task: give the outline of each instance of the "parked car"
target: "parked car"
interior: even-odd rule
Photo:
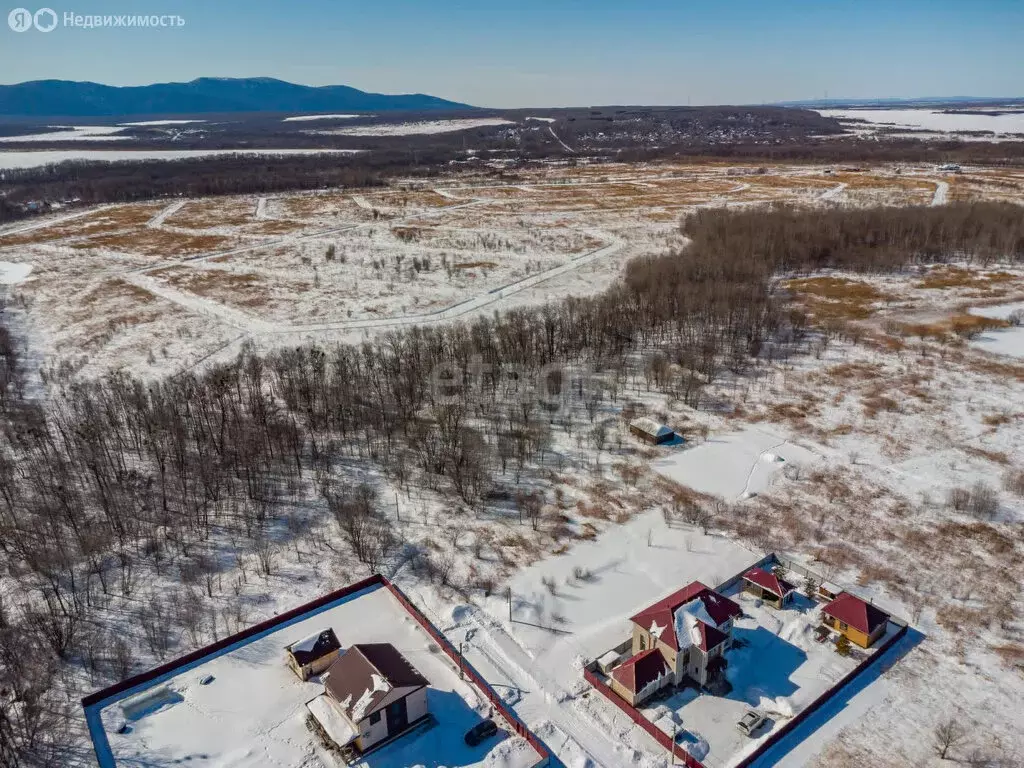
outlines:
[[[752,709],[745,712],[741,719],[737,722],[736,727],[743,733],[748,736],[752,736],[757,730],[766,720],[766,716],[761,712]]]
[[[470,746],[477,746],[487,739],[495,735],[498,729],[493,720],[488,719],[482,721],[469,730],[465,735],[464,739],[466,744]]]

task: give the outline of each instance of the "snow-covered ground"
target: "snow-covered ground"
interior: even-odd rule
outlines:
[[[363,150],[343,149],[241,149],[219,150],[94,150],[73,150],[0,151],[0,170],[38,167],[67,161],[112,162],[154,160],[173,160],[220,155],[264,155],[283,156],[301,154],[314,154],[355,153]],[[128,137],[108,137],[112,138],[130,138]]]
[[[996,115],[964,114],[931,109],[826,109],[817,111],[823,116],[840,119],[862,120],[880,127],[891,127],[933,131],[937,133],[947,133],[959,131],[991,131],[998,135],[1014,133],[1024,134],[1024,112]]]
[[[23,282],[27,279],[31,272],[33,267],[29,264],[16,263],[0,261],[0,285],[15,285]]]
[[[652,468],[669,479],[700,492],[733,501],[756,495],[765,491],[786,464],[795,464],[805,466],[813,463],[817,458],[814,453],[772,430],[760,427],[747,427],[735,433],[717,435],[693,447],[683,448],[652,462]]]
[[[317,131],[315,133],[327,135],[379,136],[396,136],[443,133],[485,127],[514,124],[510,121],[500,118],[464,118],[454,119],[410,122],[405,123],[358,126]]]
[[[166,119],[162,120],[157,120],[119,123],[119,125],[125,126],[142,127],[156,126],[175,125],[198,123],[202,123],[207,121],[200,119]]]
[[[461,679],[455,666],[385,588],[376,586],[323,610],[306,616],[175,673],[168,679],[155,681],[103,705],[101,720],[115,761],[101,761],[101,767],[186,764],[214,768],[339,768],[342,764],[328,755],[305,725],[306,703],[324,691],[318,677],[303,683],[285,664],[283,648],[325,628],[333,628],[344,649],[356,643],[389,643],[395,646],[430,683],[427,693],[428,708],[438,724],[425,730],[418,730],[372,753],[357,765],[367,768],[401,768],[405,766],[486,766],[490,768],[529,768],[541,758],[522,738],[508,736],[508,725],[497,716],[496,720],[506,731],[476,747],[468,747],[462,738],[466,731],[489,714],[487,699],[473,686]],[[133,704],[155,691],[158,695],[146,706]],[[209,675],[213,680],[204,686],[199,682]],[[117,732],[122,723],[128,724],[124,733]]]
[[[298,122],[331,119],[345,119],[361,117],[371,117],[374,115],[342,114],[314,114],[312,115],[302,115],[283,118],[283,122],[290,122],[294,121]]]
[[[986,331],[981,337],[972,341],[972,345],[979,349],[997,354],[1015,357],[1024,358],[1024,325]],[[1024,312],[1024,302],[1019,303],[971,309],[971,313],[987,317],[1004,320],[1008,319],[1011,314],[1018,312]]]
[[[63,128],[64,130],[35,134],[7,136],[0,137],[0,142],[39,142],[62,141],[106,141],[129,140],[135,137],[123,135],[124,129],[118,126],[50,126],[56,128]]]

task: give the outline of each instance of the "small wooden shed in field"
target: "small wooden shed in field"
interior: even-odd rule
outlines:
[[[669,427],[659,423],[648,417],[640,417],[630,422],[629,428],[631,433],[635,436],[647,442],[657,445],[666,443],[671,441],[676,438],[676,433]]]

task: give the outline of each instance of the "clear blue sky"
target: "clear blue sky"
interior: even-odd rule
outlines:
[[[0,29],[0,82],[50,78],[89,80],[116,85],[188,80],[200,76],[270,76],[311,85],[344,84],[380,93],[422,92],[478,105],[503,107],[605,104],[702,104],[747,103],[823,97],[998,96],[1024,96],[1024,0],[532,0],[292,0],[78,0],[72,5],[46,0],[61,17],[66,10],[79,14],[178,14],[187,21],[181,29],[58,29],[15,33],[5,23]],[[16,5],[36,10],[39,1],[7,0],[2,19]]]

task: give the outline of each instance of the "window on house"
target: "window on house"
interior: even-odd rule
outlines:
[[[380,722],[381,718],[381,714],[379,711],[370,714],[369,719],[370,723],[373,724]]]
[[[848,627],[847,623],[843,622],[839,622],[839,627],[840,631],[845,631],[849,628]]]
[[[646,645],[646,636],[642,634],[639,637],[639,646],[640,650],[645,650],[647,646]]]

